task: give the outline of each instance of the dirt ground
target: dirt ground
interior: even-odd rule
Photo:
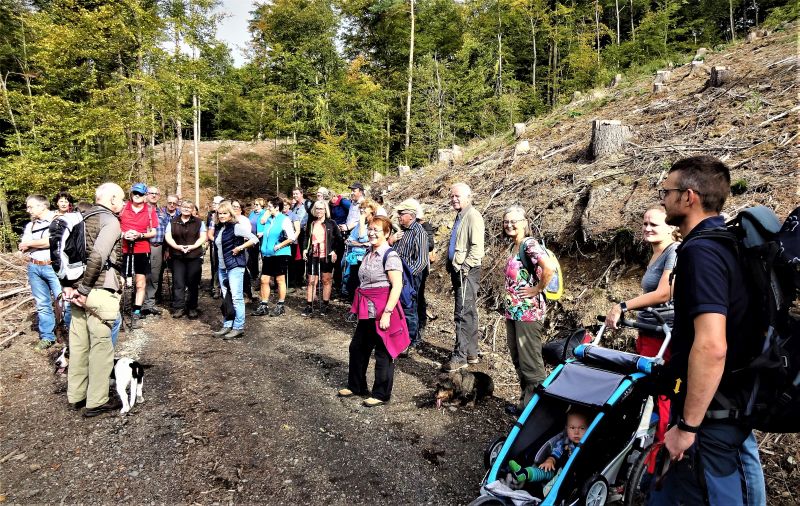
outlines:
[[[513,421],[503,410],[503,399],[494,398],[474,409],[437,410],[432,403],[438,365],[448,355],[443,343],[426,347],[422,354],[398,360],[392,400],[386,407],[363,408],[358,399],[337,399],[335,391],[346,383],[348,347],[352,326],[343,322],[346,306],[339,304],[328,318],[301,318],[302,301],[299,295],[289,296],[287,314],[282,318],[248,317],[243,341],[227,342],[209,336],[219,315],[218,302],[206,297],[201,298],[202,319],[195,321],[164,316],[147,319],[143,329],[122,335],[115,355],[134,357],[151,367],[146,371],[143,404],[137,404],[129,416],[107,415],[87,420],[67,406],[66,378],[54,375],[48,355],[32,351],[35,334],[29,331],[2,352],[2,386],[0,500],[16,503],[146,503],[210,503],[463,504],[475,497],[483,475],[482,450],[491,437],[508,431]]]

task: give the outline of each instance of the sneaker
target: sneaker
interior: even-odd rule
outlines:
[[[131,329],[140,329],[143,327],[142,318],[141,314],[134,313],[132,316],[131,327]]]
[[[154,307],[150,307],[146,308],[142,308],[141,313],[144,315],[148,315],[159,316],[162,314],[162,310],[160,308]]]
[[[103,405],[88,409],[84,412],[83,416],[87,418],[94,417],[100,415],[104,413],[113,411],[118,410],[122,408],[122,404],[119,398],[115,396],[111,396],[107,402]]]
[[[199,313],[197,309],[190,309],[187,314],[187,317],[190,319],[195,319],[199,318]]]
[[[371,397],[366,399],[365,399],[362,404],[366,407],[371,407],[369,408],[380,406],[386,404],[384,403],[386,402],[376,398]]]
[[[338,389],[337,396],[342,397],[350,397],[354,395],[353,391],[347,388],[343,388],[339,390]]]
[[[243,337],[244,333],[243,329],[232,329],[222,337],[225,340],[229,340],[240,339]]]
[[[271,312],[269,314],[270,317],[276,317],[285,314],[285,308],[284,304],[276,304],[273,308]]]
[[[76,411],[78,411],[86,406],[86,398],[82,400],[74,403],[70,403],[71,408]]]
[[[301,313],[301,316],[307,317],[311,317],[313,314],[313,308],[312,304],[307,304],[305,308]]]
[[[441,366],[441,370],[444,372],[454,372],[468,366],[468,362],[462,362],[452,359]]]
[[[330,308],[329,302],[323,302],[319,312],[320,316],[327,316],[329,312]]]
[[[348,323],[357,323],[358,319],[357,314],[355,313],[347,313],[349,314],[345,317],[345,321]]]
[[[261,302],[255,310],[251,312],[251,316],[265,316],[269,314],[269,307],[268,303],[262,302]]]
[[[185,313],[184,309],[175,309],[171,314],[172,318],[180,318],[184,316],[185,316],[186,313]]]
[[[480,363],[480,357],[476,355],[468,355],[467,358],[467,363],[470,364],[476,364]]]
[[[222,337],[224,336],[231,331],[231,328],[227,327],[222,327],[222,328],[216,331],[212,332],[212,336],[215,337]]]
[[[36,343],[35,350],[40,351],[46,350],[50,348],[56,342],[54,341],[46,340],[41,338],[37,344]]]

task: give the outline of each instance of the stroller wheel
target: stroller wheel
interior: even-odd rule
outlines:
[[[495,461],[499,455],[506,440],[506,436],[499,436],[490,442],[487,446],[484,451],[484,465],[486,470],[490,470],[494,464]]]
[[[505,506],[512,503],[506,501],[501,498],[489,495],[482,495],[470,502],[467,506]]]
[[[605,504],[608,497],[608,484],[606,478],[600,474],[595,474],[587,480],[582,489],[580,505],[585,506],[601,506]]]

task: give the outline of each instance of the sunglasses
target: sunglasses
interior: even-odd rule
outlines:
[[[134,191],[135,192],[131,192],[132,195],[138,197],[142,197],[146,194],[143,193]]]

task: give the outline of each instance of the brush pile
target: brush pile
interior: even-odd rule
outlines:
[[[27,278],[25,260],[18,254],[0,254],[0,349],[7,347],[12,341],[24,332],[26,323],[30,318],[34,304]]]

